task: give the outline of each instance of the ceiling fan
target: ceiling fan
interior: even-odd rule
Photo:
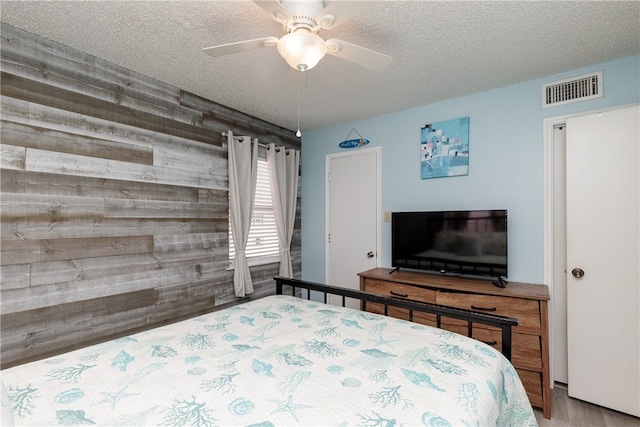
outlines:
[[[317,34],[322,30],[332,29],[356,15],[367,7],[368,2],[358,1],[333,1],[325,8],[323,0],[254,0],[254,2],[270,15],[276,21],[282,24],[286,34],[280,38],[274,37],[268,37],[226,44],[202,49],[206,54],[215,57],[243,52],[264,47],[276,46],[279,53],[292,68],[301,71],[306,71],[314,67],[326,53],[376,71],[382,71],[390,65],[392,57],[384,54],[334,38],[324,40]]]

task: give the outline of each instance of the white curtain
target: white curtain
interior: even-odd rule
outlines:
[[[293,278],[293,272],[290,252],[290,248],[295,219],[298,187],[298,173],[300,157],[300,151],[291,149],[287,150],[283,147],[277,147],[273,144],[269,144],[266,157],[270,175],[271,193],[277,232],[279,237],[280,259],[279,276]]]
[[[250,136],[234,137],[230,130],[227,134],[228,142],[228,159],[230,202],[230,223],[235,249],[234,281],[235,295],[241,298],[254,291],[245,250],[251,222],[257,178],[258,139],[252,142]]]

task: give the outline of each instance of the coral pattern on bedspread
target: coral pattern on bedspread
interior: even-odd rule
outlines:
[[[402,426],[535,426],[536,420],[522,384],[513,367],[499,352],[480,342],[443,330],[379,315],[286,296],[271,296],[156,329],[2,371],[2,378],[10,399],[15,425],[51,425],[264,426],[301,425]]]

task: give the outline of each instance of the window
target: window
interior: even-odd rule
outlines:
[[[265,159],[259,158],[257,163],[257,180],[254,206],[248,239],[245,251],[249,264],[253,265],[276,262],[279,262],[279,245],[271,195],[269,172],[268,165]],[[231,231],[231,227],[229,227],[229,261],[233,265],[235,258],[235,248]]]

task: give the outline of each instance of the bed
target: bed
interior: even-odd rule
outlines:
[[[2,370],[1,377],[6,393],[3,408],[10,407],[14,425],[85,425],[229,426],[332,425],[375,426],[412,425],[439,426],[538,425],[517,372],[504,355],[484,343],[444,330],[351,308],[326,304],[319,291],[342,292],[341,299],[362,297],[362,304],[381,301],[377,295],[277,277],[277,294],[179,322],[38,361]],[[388,299],[386,303],[412,310],[439,310],[439,307]],[[490,321],[512,325],[515,320],[482,315]],[[465,315],[470,313],[444,313],[448,316]],[[286,290],[306,298],[284,294]]]

